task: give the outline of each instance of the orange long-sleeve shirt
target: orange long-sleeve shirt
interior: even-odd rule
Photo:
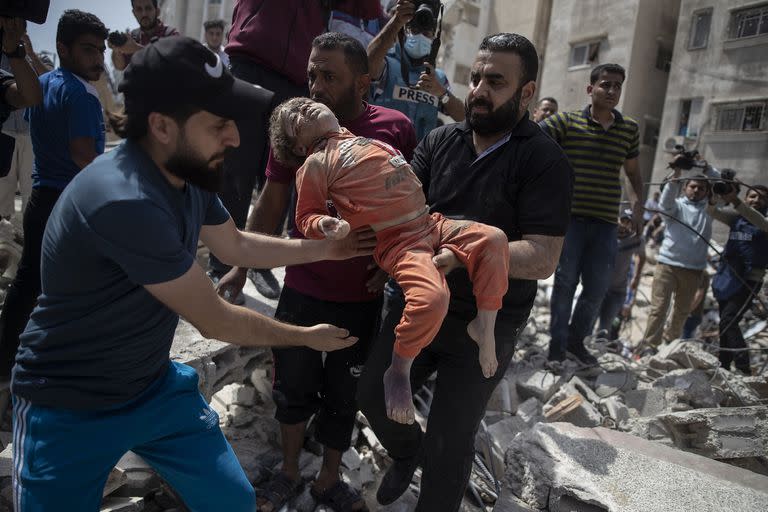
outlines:
[[[320,218],[329,215],[328,204],[330,200],[341,218],[347,221],[353,230],[360,227],[389,221],[425,207],[426,201],[420,182],[401,153],[382,141],[355,136],[343,127],[339,134],[328,139],[323,149],[310,155],[296,175],[298,198],[296,208],[296,227],[308,238],[325,238],[319,226]]]

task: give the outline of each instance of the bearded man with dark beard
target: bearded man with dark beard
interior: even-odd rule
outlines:
[[[478,361],[478,349],[467,333],[467,325],[477,314],[470,278],[451,251],[443,248],[433,260],[444,271],[451,293],[448,313],[435,340],[416,357],[410,369],[411,389],[417,390],[436,370],[437,380],[425,433],[417,423],[398,423],[388,418],[384,400],[383,376],[393,360],[394,331],[403,311],[403,300],[392,282],[386,287],[382,326],[358,386],[358,403],[376,434],[394,460],[381,482],[376,498],[381,504],[392,503],[408,488],[417,465],[423,468],[417,511],[458,511],[468,481],[474,452],[473,443],[489,397],[509,366],[519,331],[525,325],[537,291],[537,279],[545,279],[555,270],[569,218],[573,171],[560,147],[528,118],[527,107],[535,95],[538,58],[535,48],[525,37],[505,32],[484,38],[472,68],[469,93],[465,101],[466,121],[436,129],[419,142],[411,163],[424,188],[430,212],[438,212],[450,218],[477,221],[503,229],[509,240],[509,288],[498,315],[495,332],[498,370],[492,378],[485,379]]]
[[[42,245],[42,293],[21,340],[11,385],[14,407],[14,510],[24,512],[47,510],[98,510],[105,481],[117,461],[130,449],[148,462],[175,490],[190,510],[255,511],[255,492],[220,429],[218,418],[199,391],[196,370],[168,359],[180,315],[207,337],[239,345],[305,346],[324,352],[350,347],[357,341],[347,330],[324,324],[302,327],[285,324],[222,300],[195,259],[200,239],[224,261],[243,266],[269,267],[367,255],[372,247],[359,243],[356,236],[342,242],[291,240],[238,231],[215,193],[226,151],[241,143],[235,120],[269,107],[267,92],[232,77],[213,53],[193,39],[175,36],[151,44],[134,56],[119,88],[125,95],[127,110],[118,127],[126,142],[81,170],[61,194],[48,221]]]

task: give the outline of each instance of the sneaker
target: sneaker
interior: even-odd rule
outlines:
[[[266,298],[273,299],[279,298],[281,290],[281,286],[270,269],[263,270],[257,269],[249,269],[247,275],[248,277],[253,283],[259,293]]]
[[[571,346],[568,349],[567,353],[577,360],[577,361],[586,366],[594,366],[598,364],[597,358],[592,355],[586,348],[582,342],[577,345]]]
[[[389,468],[382,479],[376,494],[377,501],[382,505],[388,505],[396,501],[408,488],[412,481],[416,468],[420,465],[421,458],[420,453],[415,456],[403,459],[394,459],[393,463]]]

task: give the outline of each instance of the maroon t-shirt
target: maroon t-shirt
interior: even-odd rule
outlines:
[[[229,36],[226,51],[231,57],[242,56],[248,58],[286,77],[298,85],[306,86],[307,80],[306,70],[313,39],[326,30],[327,12],[322,8],[320,0],[238,0],[233,9],[232,27]],[[334,4],[333,8],[364,20],[375,19],[383,16],[382,8],[379,0],[337,0]]]
[[[376,272],[367,268],[374,262],[372,257],[368,256],[341,261],[325,261],[286,267],[285,284],[296,291],[318,299],[336,302],[358,302],[372,300],[376,296],[367,291],[366,282]],[[340,124],[356,135],[380,140],[396,148],[410,161],[417,142],[412,122],[402,113],[388,108],[367,104],[363,114],[354,120]],[[266,172],[267,180],[280,183],[292,183],[298,169],[285,166],[276,161],[270,151]],[[294,238],[303,238],[300,232],[293,227],[289,234]]]

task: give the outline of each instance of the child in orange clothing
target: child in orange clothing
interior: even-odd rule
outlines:
[[[374,258],[380,267],[395,278],[405,292],[406,304],[401,321],[397,327],[392,363],[384,376],[385,398],[388,417],[402,423],[413,423],[414,411],[410,386],[410,367],[417,354],[434,339],[447,313],[450,293],[444,276],[433,263],[434,253],[444,248],[452,251],[467,268],[472,282],[478,310],[477,317],[468,325],[468,334],[478,343],[480,367],[486,378],[493,376],[497,368],[494,329],[496,316],[508,287],[509,258],[507,237],[502,230],[480,223],[447,219],[437,213],[429,214],[421,184],[411,168],[399,152],[383,142],[356,136],[339,126],[338,121],[327,106],[304,98],[294,98],[278,106],[273,112],[270,123],[270,135],[273,152],[279,161],[295,164],[304,162],[296,176],[298,199],[296,209],[296,226],[308,238],[342,239],[353,229],[368,226],[376,233],[377,243]],[[340,218],[329,215],[327,201],[331,199]]]

